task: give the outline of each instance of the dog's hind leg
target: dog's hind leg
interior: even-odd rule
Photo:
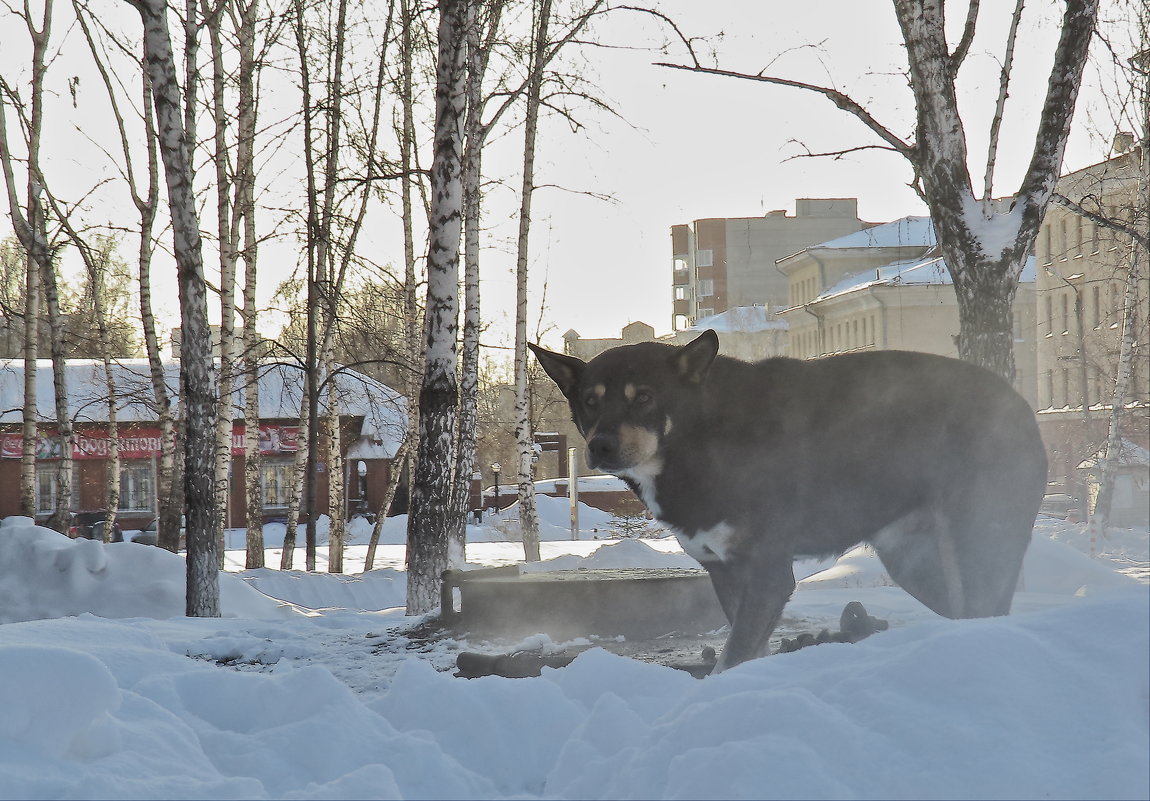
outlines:
[[[880,559],[894,581],[907,592],[936,613],[952,619],[997,616],[1009,613],[1029,535],[1024,525],[1000,520],[976,511],[951,518],[936,510],[921,509],[895,521],[876,534],[871,541]]]
[[[965,613],[968,592],[953,530],[948,520],[932,508],[920,508],[890,523],[874,535],[870,541],[881,561],[893,580],[903,589],[933,611],[948,618],[968,617]]]

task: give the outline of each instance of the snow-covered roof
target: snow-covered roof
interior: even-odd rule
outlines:
[[[362,435],[384,446],[384,450],[394,452],[404,432],[406,423],[405,398],[395,390],[361,373],[341,369],[332,380],[339,390],[337,396],[341,415],[364,418]],[[72,359],[67,361],[65,373],[69,410],[73,422],[102,422],[108,419],[106,380],[102,360]],[[298,419],[304,386],[304,371],[292,365],[268,362],[259,367],[260,419]],[[122,423],[155,421],[156,415],[148,362],[144,359],[121,359],[112,363],[113,379],[120,397],[116,419]],[[0,424],[21,422],[24,393],[24,364],[22,359],[0,359]],[[36,374],[37,408],[42,422],[55,419],[52,365],[50,360],[38,360]],[[165,381],[174,399],[179,389],[179,361],[165,361]],[[244,392],[241,386],[233,394],[235,418],[243,417]]]
[[[874,286],[915,285],[946,285],[954,283],[942,256],[924,259],[911,259],[896,261],[879,268],[845,275],[836,283],[822,292],[816,297],[815,302]],[[1020,277],[1020,283],[1033,283],[1035,279],[1035,259],[1032,255],[1027,260]]]
[[[1117,464],[1123,466],[1138,466],[1142,467],[1150,465],[1150,451],[1134,442],[1128,439],[1122,438],[1119,443]],[[1088,470],[1096,467],[1100,464],[1106,448],[1102,448],[1090,457],[1077,465],[1078,469]]]
[[[774,317],[766,306],[738,306],[718,314],[699,319],[691,329],[700,331],[709,329],[720,333],[729,332],[749,333],[775,329],[787,329],[787,323]]]
[[[936,243],[933,222],[929,216],[907,216],[896,220],[868,228],[811,246],[808,250],[819,249],[838,249],[892,247],[933,247]]]

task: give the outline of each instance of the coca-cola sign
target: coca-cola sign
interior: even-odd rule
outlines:
[[[158,456],[162,449],[162,436],[159,427],[134,427],[120,432],[118,439],[118,452],[121,459],[143,459]],[[298,450],[298,426],[283,426],[263,423],[260,428],[259,446],[261,455],[293,454]],[[110,457],[112,442],[105,429],[76,429],[73,440],[72,459],[105,459]],[[60,444],[53,430],[40,430],[36,453],[36,459],[52,459],[60,457]],[[0,458],[18,459],[22,457],[23,439],[21,433],[5,432],[0,435]],[[232,443],[232,455],[243,455],[245,426],[236,424],[233,428]]]

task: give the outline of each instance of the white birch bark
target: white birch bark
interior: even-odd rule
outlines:
[[[383,499],[370,535],[365,558],[364,572],[372,570],[381,534],[387,518],[387,513],[394,499],[402,476],[403,466],[406,460],[409,449],[406,439],[400,446],[391,462],[388,480]]]
[[[407,543],[408,578],[407,608],[408,614],[424,614],[438,606],[441,573],[448,568],[448,539],[452,514],[452,469],[454,465],[454,431],[458,397],[457,366],[459,251],[460,247],[462,203],[461,169],[463,129],[467,0],[444,0],[440,5],[438,40],[434,153],[431,174],[430,244],[428,252],[425,339],[425,368],[420,393],[420,430],[415,476],[412,486]]]
[[[245,456],[245,486],[246,570],[265,567],[265,548],[263,534],[263,507],[259,437],[260,412],[259,371],[261,342],[258,330],[258,311],[256,303],[258,250],[254,190],[256,174],[254,155],[257,115],[255,36],[260,5],[258,0],[241,1],[241,13],[239,30],[239,70],[237,131],[237,209],[242,220],[244,240],[242,254],[245,270],[243,301],[244,346],[245,426],[244,450]]]
[[[181,356],[181,391],[186,418],[184,484],[187,513],[187,615],[217,618],[220,614],[216,544],[214,534],[217,513],[213,490],[216,399],[212,379],[211,336],[207,320],[207,299],[202,260],[200,234],[190,177],[189,155],[167,22],[167,8],[163,0],[129,0],[142,16],[147,59],[172,220],[174,249],[178,273],[182,331]]]
[[[1150,239],[1150,77],[1143,71],[1140,75],[1140,106],[1142,122],[1140,157],[1141,177],[1134,202],[1132,224],[1138,235],[1131,237],[1130,254],[1124,281],[1121,337],[1106,440],[1099,466],[1099,490],[1089,522],[1092,556],[1097,541],[1104,536],[1109,523],[1118,465],[1121,454],[1123,421],[1133,379],[1138,332],[1145,331],[1145,320],[1140,320],[1139,313],[1146,309],[1147,298],[1139,296],[1141,287],[1145,287],[1150,258],[1145,245]],[[1144,16],[1142,31],[1146,32]],[[1148,44],[1143,36],[1142,45]]]
[[[225,82],[229,77],[226,72],[222,39],[225,5],[205,9],[204,18],[211,50],[212,66],[212,108],[217,225],[220,266],[218,291],[220,303],[219,369],[218,376],[219,392],[216,419],[215,444],[215,505],[218,511],[215,533],[220,570],[224,568],[225,546],[225,530],[230,527],[230,475],[232,463],[232,443],[235,413],[234,398],[236,379],[235,316],[236,271],[239,229],[238,216],[231,201],[233,183],[228,168],[231,161],[231,150],[228,140],[228,125],[230,113],[225,96]]]
[[[534,433],[532,429],[527,369],[527,351],[526,342],[530,219],[534,181],[534,166],[538,116],[542,89],[544,62],[550,24],[551,0],[540,0],[536,9],[532,54],[526,99],[523,169],[517,250],[515,343],[515,426],[518,460],[518,479],[519,513],[525,556],[528,561],[540,560],[538,523],[534,487]]]
[[[13,166],[15,160],[9,145],[5,106],[15,98],[7,93],[0,94],[0,167],[3,171],[10,213],[17,237],[27,256],[24,313],[24,397],[22,419],[22,442],[20,504],[22,513],[29,517],[36,517],[36,458],[39,445],[37,370],[42,275],[50,267],[51,257],[40,199],[44,182],[38,165],[43,119],[43,95],[53,10],[53,0],[45,0],[40,28],[32,18],[30,3],[24,5],[22,18],[32,44],[31,87],[30,107],[27,111],[27,152],[26,213],[21,209]],[[24,113],[25,109],[17,108],[17,113]]]

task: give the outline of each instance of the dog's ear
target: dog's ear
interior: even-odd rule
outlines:
[[[531,343],[527,343],[546,373],[558,386],[564,395],[569,398],[577,383],[586,363],[575,357],[550,351]]]
[[[701,383],[717,354],[719,346],[717,335],[714,330],[706,329],[693,341],[681,347],[675,357],[675,363],[681,376],[690,383]]]

